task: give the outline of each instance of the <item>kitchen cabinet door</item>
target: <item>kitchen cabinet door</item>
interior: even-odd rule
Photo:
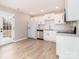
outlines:
[[[54,23],[57,24],[66,24],[64,20],[64,14],[63,13],[61,14],[55,14],[55,19]]]
[[[56,33],[52,31],[47,31],[49,30],[45,31],[44,30],[44,34],[43,37],[44,35],[44,40],[55,42],[56,42]]]
[[[49,40],[49,37],[50,35],[48,31],[44,31],[43,37],[44,35],[44,40]]]
[[[48,14],[44,15],[44,19],[47,20],[54,20],[55,14],[53,13]]]
[[[53,13],[52,14],[48,14],[48,18],[49,20],[52,19],[53,20],[55,16]]]
[[[49,35],[50,41],[56,42],[56,32],[54,31],[50,31],[50,37]]]
[[[66,21],[75,21],[79,20],[79,0],[65,0],[65,5],[66,17]]]
[[[44,16],[37,16],[39,17],[34,17],[36,22],[38,23],[36,24],[44,24],[44,19],[45,21]]]
[[[57,36],[56,45],[56,54],[59,55],[69,54],[67,55],[71,54],[75,54],[75,53],[79,55],[79,38],[78,37],[66,36]]]

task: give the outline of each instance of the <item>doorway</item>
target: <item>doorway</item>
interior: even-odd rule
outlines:
[[[9,44],[7,43],[12,43],[13,41],[14,34],[14,30],[13,27],[14,27],[13,23],[14,19],[10,16],[1,17],[0,15],[0,45]]]

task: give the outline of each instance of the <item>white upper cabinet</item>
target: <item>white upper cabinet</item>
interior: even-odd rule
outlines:
[[[50,19],[54,20],[55,14],[47,14],[47,18],[46,19],[50,20]]]
[[[39,17],[35,17],[38,24],[44,24],[44,17],[42,16],[37,16]]]
[[[53,23],[58,24],[66,24],[64,20],[64,13],[60,13],[62,14],[55,14],[55,22]]]
[[[55,14],[49,14],[45,15],[45,20],[49,20],[50,22],[50,20],[54,21],[54,24],[65,24],[64,17],[64,13],[55,13],[57,14],[53,13]]]
[[[65,0],[65,5],[66,17],[66,21],[75,21],[79,20],[79,0]]]

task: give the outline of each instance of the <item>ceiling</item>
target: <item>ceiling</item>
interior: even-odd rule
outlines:
[[[63,11],[64,7],[64,0],[0,0],[0,4],[7,7],[17,10],[19,10],[25,13],[27,13],[31,15],[37,15],[50,12],[58,12]]]

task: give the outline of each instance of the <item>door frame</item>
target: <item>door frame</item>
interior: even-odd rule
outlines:
[[[11,21],[11,24],[12,24],[11,26],[12,26],[12,33],[11,34],[12,36],[11,38],[4,38],[2,37],[0,42],[1,43],[0,46],[14,42],[14,38],[15,38],[15,19],[14,16],[12,16],[12,19],[11,19],[12,21]],[[3,18],[3,16],[0,16],[1,18]],[[3,33],[2,36],[3,36]],[[3,21],[2,21],[3,22]],[[2,24],[3,24],[3,23]],[[3,26],[3,25],[2,25]]]

